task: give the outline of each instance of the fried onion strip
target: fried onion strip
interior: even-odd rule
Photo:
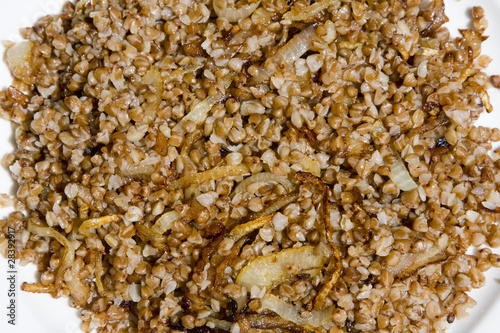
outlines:
[[[329,190],[328,187],[321,178],[315,176],[309,173],[297,172],[295,176],[298,181],[309,182],[315,184],[321,188],[323,199],[323,210],[326,239],[332,251],[335,260],[331,262],[330,266],[334,265],[330,276],[319,292],[314,301],[314,305],[316,309],[323,309],[326,302],[326,298],[333,287],[338,280],[341,274],[342,266],[339,251],[335,245],[333,239],[333,228],[330,222]]]
[[[166,241],[167,237],[161,234],[156,233],[150,228],[144,225],[140,224],[136,224],[135,226],[138,234],[141,239],[146,243],[151,245],[151,246],[155,247],[161,251],[164,251],[168,249],[168,244],[167,246]]]
[[[54,284],[47,286],[43,285],[40,283],[28,283],[24,282],[21,286],[21,290],[32,293],[52,293],[56,291],[56,288]]]
[[[279,210],[287,205],[296,201],[298,197],[298,193],[291,193],[284,195],[274,201],[262,211],[257,213],[250,216],[251,218],[255,219],[273,214]]]
[[[237,165],[231,165],[216,167],[207,171],[202,172],[194,174],[187,175],[171,182],[171,183],[167,185],[169,189],[173,189],[186,188],[192,185],[200,185],[214,179],[214,180],[219,179],[226,177],[240,176],[249,172],[247,166],[243,164]]]
[[[104,291],[104,287],[102,281],[103,272],[102,261],[102,254],[99,250],[98,252],[94,252],[95,260],[95,281],[98,293],[100,294]]]
[[[82,233],[90,229],[93,229],[98,228],[106,224],[113,222],[118,222],[120,219],[119,215],[115,214],[111,215],[101,217],[88,219],[83,222],[78,229],[79,233]]]
[[[234,260],[238,258],[241,251],[244,246],[249,243],[255,238],[255,233],[250,232],[243,235],[237,240],[233,246],[229,255],[225,256],[223,261],[216,267],[216,285],[221,285],[223,281],[224,272],[226,268],[231,266],[231,264]]]
[[[33,218],[28,220],[27,227],[29,231],[39,236],[46,237],[50,237],[55,239],[61,243],[65,249],[63,261],[57,272],[54,287],[61,288],[64,282],[74,300],[82,307],[86,304],[90,295],[90,288],[80,280],[78,276],[78,272],[74,270],[74,266],[73,264],[75,256],[75,248],[67,238],[57,231],[51,228],[42,226]]]
[[[266,225],[268,225],[271,221],[273,216],[271,215],[266,215],[268,216],[261,217],[246,223],[238,225],[232,229],[229,235],[232,238],[236,241],[237,241],[242,237],[247,234],[251,233],[253,231],[261,228]]]

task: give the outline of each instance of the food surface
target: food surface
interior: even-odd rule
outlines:
[[[473,7],[470,29],[461,30],[457,39],[442,25],[447,22],[443,0],[288,1],[280,0],[205,1],[177,0],[85,0],[65,4],[61,14],[42,18],[34,27],[21,30],[26,41],[9,46],[5,58],[14,78],[13,85],[0,93],[1,115],[15,125],[16,150],[3,159],[18,186],[14,213],[0,223],[0,250],[6,252],[8,230],[16,229],[18,259],[37,264],[41,279],[24,283],[21,290],[69,298],[72,306],[82,309],[82,331],[113,332],[443,332],[476,304],[466,293],[485,284],[484,272],[500,265],[500,257],[489,249],[500,246],[500,163],[491,151],[492,142],[500,141],[500,130],[473,125],[481,113],[494,111],[487,95],[490,79],[483,71],[491,59],[480,52],[487,24],[482,7]],[[499,77],[491,77],[491,83],[498,87]]]

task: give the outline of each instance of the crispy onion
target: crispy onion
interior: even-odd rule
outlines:
[[[104,216],[96,218],[92,218],[84,221],[80,226],[78,229],[79,233],[83,233],[88,230],[98,228],[106,224],[119,221],[120,219],[119,215],[115,214],[112,215]]]
[[[303,318],[301,314],[304,308],[296,306],[290,304],[273,295],[268,293],[261,300],[262,307],[275,313],[284,319],[304,327],[313,331],[317,331],[316,328],[320,328],[324,325],[332,322],[332,318],[335,307],[330,307],[320,311],[315,310],[310,312],[310,316]]]
[[[293,276],[302,272],[311,270],[316,271],[324,267],[326,258],[319,255],[315,246],[304,246],[299,248],[291,248],[267,255],[258,257],[250,261],[240,272],[236,280],[237,284],[250,288],[253,286],[271,288],[276,285],[290,280]],[[292,265],[296,267],[297,271],[291,273],[289,269]]]
[[[215,12],[218,17],[226,18],[231,23],[237,22],[241,19],[247,18],[249,16],[258,8],[260,4],[260,0],[256,2],[245,5],[239,8],[231,7],[232,8],[226,7],[227,3],[225,0],[215,0],[213,3],[213,7]]]
[[[273,216],[272,215],[268,215],[268,216],[261,217],[246,223],[238,225],[232,229],[229,235],[232,238],[236,241],[238,240],[245,235],[252,232],[253,231],[259,229],[268,224],[271,222]]]
[[[276,174],[269,172],[263,172],[256,174],[249,177],[240,182],[234,191],[234,195],[246,190],[246,189],[250,184],[258,182],[276,182],[282,185],[286,190],[290,192],[294,187],[293,183],[285,177],[277,176]]]
[[[163,90],[163,79],[159,70],[156,66],[152,66],[148,71],[142,78],[142,84],[148,85],[154,89],[154,93],[156,97],[155,101],[151,103],[147,102],[144,108],[144,117],[140,124],[150,124],[155,118],[156,112],[157,112],[161,102]]]
[[[186,188],[192,185],[200,185],[209,181],[219,179],[226,177],[240,176],[249,172],[247,166],[243,164],[237,165],[231,165],[216,167],[212,169],[202,172],[194,174],[187,175],[171,182],[171,183],[166,186],[170,189]]]
[[[151,229],[154,233],[160,234],[164,234],[167,231],[171,229],[173,222],[180,219],[182,217],[181,216],[178,212],[174,211],[170,211],[170,212],[165,213],[161,216],[157,220]]]
[[[310,5],[305,8],[303,7],[295,6],[289,11],[284,14],[283,17],[284,20],[297,21],[302,21],[311,18],[331,5],[337,2],[337,0],[323,0],[325,1],[320,1],[313,3],[315,4]]]

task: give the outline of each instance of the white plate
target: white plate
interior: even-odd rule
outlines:
[[[17,333],[35,332],[42,333],[79,333],[80,320],[76,310],[69,308],[67,300],[63,299],[54,300],[50,296],[39,294],[18,293],[16,303],[16,326],[8,325],[7,320],[8,291],[7,276],[7,261],[0,258],[0,332]],[[497,318],[500,311],[500,304],[498,300],[500,293],[500,270],[490,270],[487,274],[487,282],[484,288],[473,291],[472,295],[478,304],[471,312],[471,316],[467,319],[456,322],[448,332],[452,333],[471,333],[496,332],[500,331]],[[445,0],[447,7],[447,14],[451,21],[448,26],[453,34],[457,35],[457,29],[466,27],[469,21],[467,13],[473,5],[481,5],[486,11],[486,15],[489,21],[488,34],[492,35],[489,40],[484,43],[484,54],[499,58],[493,61],[488,70],[488,74],[500,74],[500,0]],[[20,0],[10,1],[2,0],[0,7],[0,41],[6,40],[19,41],[20,37],[18,32],[19,28],[33,25],[37,19],[45,15],[60,12],[64,0]],[[481,118],[479,123],[486,126],[500,126],[500,91],[490,90],[492,104],[496,107],[496,111]],[[0,157],[12,150],[12,134],[9,123],[0,120]],[[36,271],[34,264],[23,268],[18,263],[17,268],[18,273],[17,280],[18,284],[26,281],[33,282]],[[15,190],[12,181],[6,170],[0,167],[0,193],[11,193]],[[10,84],[10,75],[5,65],[0,63],[0,87],[5,88]],[[0,45],[0,55],[5,51]]]

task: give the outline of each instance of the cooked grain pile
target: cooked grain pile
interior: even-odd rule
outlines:
[[[282,0],[203,1],[179,0],[87,0],[66,4],[60,15],[46,17],[22,32],[27,41],[10,47],[5,57],[15,78],[12,86],[0,93],[1,114],[14,124],[17,149],[3,160],[18,184],[17,211],[0,223],[3,252],[8,225],[16,229],[21,263],[36,263],[41,273],[40,282],[23,284],[22,290],[70,298],[72,305],[82,309],[83,331],[114,332],[442,332],[476,303],[466,293],[485,284],[484,271],[500,265],[500,257],[488,248],[500,246],[500,164],[488,155],[492,141],[500,141],[500,130],[473,126],[482,111],[492,111],[487,92],[489,78],[481,71],[491,59],[480,55],[486,23],[482,8],[473,8],[473,30],[462,30],[460,38],[451,38],[443,24],[447,21],[442,0],[363,0],[286,1]],[[476,255],[465,254],[470,247],[479,248]]]

